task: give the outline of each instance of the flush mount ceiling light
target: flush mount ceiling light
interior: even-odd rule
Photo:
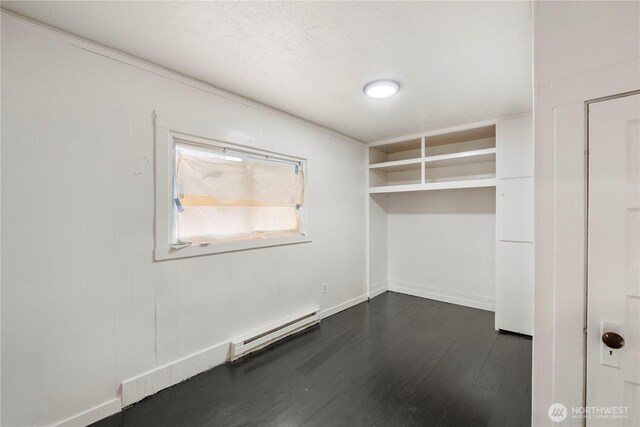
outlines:
[[[376,80],[368,83],[364,86],[363,90],[366,95],[372,98],[378,99],[385,98],[395,95],[399,89],[399,83],[393,80],[387,79],[383,79],[379,80]]]

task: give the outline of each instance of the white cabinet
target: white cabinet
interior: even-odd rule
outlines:
[[[499,179],[497,185],[497,212],[499,212],[499,220],[496,225],[497,232],[499,241],[512,241],[533,242],[534,238],[533,181],[533,177],[526,177],[522,178]]]
[[[502,121],[497,124],[496,137],[500,144],[500,148],[497,154],[496,176],[500,179],[508,178],[527,177],[533,176],[533,160],[534,156],[533,147],[533,129],[532,116],[526,116]]]
[[[534,243],[534,199],[533,176],[533,128],[531,115],[498,122],[496,132],[497,155],[496,160],[497,191],[496,198],[496,306],[495,328],[529,335],[533,334]]]
[[[501,329],[528,335],[532,335],[533,329],[533,302],[534,280],[534,244],[532,243],[498,241],[496,249],[496,260],[499,267],[496,272],[496,310],[495,315],[496,329]]]

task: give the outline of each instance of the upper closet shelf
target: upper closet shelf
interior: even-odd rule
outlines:
[[[496,187],[496,178],[485,178],[483,179],[468,179],[457,181],[452,181],[436,182],[421,184],[414,184],[392,185],[369,188],[369,194],[387,193],[410,192],[418,191],[441,190],[490,187]]]
[[[486,187],[495,187],[496,143],[496,127],[494,122],[485,122],[453,129],[448,129],[369,144],[369,194],[442,190]]]
[[[384,171],[388,172],[403,171],[409,170],[420,169],[422,161],[423,160],[419,158],[410,159],[393,161],[378,163],[369,165],[369,169],[375,169]]]
[[[432,165],[435,166],[447,166],[462,165],[487,161],[495,160],[496,148],[492,146],[492,148],[464,151],[441,155],[429,156],[424,159],[428,166]]]

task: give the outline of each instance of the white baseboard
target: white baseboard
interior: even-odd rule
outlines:
[[[132,378],[123,381],[122,386],[122,407],[126,407],[146,397],[154,394],[160,391],[223,363],[228,360],[230,342],[224,342],[192,354],[149,371]]]
[[[122,407],[122,403],[120,398],[115,398],[108,401],[87,410],[54,424],[54,427],[83,427],[91,424],[116,413],[120,412]]]
[[[393,282],[389,281],[388,290],[419,297],[431,299],[489,311],[495,311],[495,298],[491,297],[457,291],[444,288],[426,285],[401,282]]]
[[[369,299],[373,298],[387,291],[388,289],[388,282],[386,279],[375,284],[371,285],[369,292]]]
[[[320,315],[321,319],[323,319],[344,310],[349,308],[362,302],[367,301],[369,295],[364,295],[357,297],[335,306],[321,311]]]

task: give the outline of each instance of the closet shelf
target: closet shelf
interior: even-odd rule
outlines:
[[[452,166],[469,164],[495,160],[496,152],[496,147],[467,151],[457,152],[449,154],[430,156],[424,158],[427,167],[432,166]]]
[[[393,140],[380,141],[369,145],[369,194],[476,188],[496,186],[495,169],[497,151],[495,141],[495,123],[482,123],[475,127],[467,127],[404,137]]]
[[[387,172],[404,171],[408,170],[421,169],[422,158],[415,158],[411,159],[392,161],[372,164],[368,166],[370,170],[379,170]]]
[[[407,192],[422,191],[439,190],[460,189],[471,188],[492,187],[496,186],[496,178],[485,178],[483,179],[474,179],[454,181],[435,182],[422,184],[413,184],[393,185],[374,187],[369,188],[369,193],[372,194],[388,193]]]

